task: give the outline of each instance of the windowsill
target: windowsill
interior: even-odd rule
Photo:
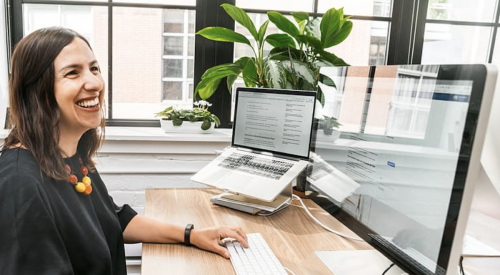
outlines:
[[[173,133],[165,133],[158,127],[115,127],[109,126],[105,128],[105,140],[110,141],[184,141],[188,142],[192,141],[199,142],[231,142],[231,129],[214,129],[211,133],[203,134]],[[4,139],[8,134],[8,130],[2,129],[4,130],[0,130],[0,140]]]

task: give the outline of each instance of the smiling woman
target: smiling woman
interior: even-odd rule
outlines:
[[[12,56],[9,89],[10,106],[13,126],[0,151],[0,233],[0,270],[6,274],[126,274],[124,243],[150,242],[159,243],[183,243],[196,246],[228,258],[229,252],[218,244],[225,237],[235,238],[247,246],[245,232],[238,227],[193,228],[192,223],[187,227],[157,221],[138,215],[129,205],[117,206],[109,195],[106,186],[97,171],[93,159],[103,139],[104,128],[103,103],[105,85],[97,61],[89,44],[83,36],[69,29],[58,27],[51,27],[34,31],[18,43]]]

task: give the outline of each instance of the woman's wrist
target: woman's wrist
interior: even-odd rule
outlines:
[[[193,224],[189,224],[187,225],[186,225],[184,233],[184,243],[187,247],[188,246],[192,245],[192,232],[194,228],[194,226]]]

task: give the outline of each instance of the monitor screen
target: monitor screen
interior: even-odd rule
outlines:
[[[481,150],[485,122],[479,121],[488,114],[480,116],[480,110],[489,108],[482,95],[491,97],[492,91],[485,92],[491,85],[487,82],[488,68],[480,65],[400,65],[396,66],[347,67],[322,68],[322,72],[334,80],[337,87],[329,90],[324,86],[326,101],[322,111],[324,117],[335,117],[339,123],[340,139],[334,141],[325,129],[319,128],[313,138],[314,155],[308,171],[306,194],[392,261],[411,274],[445,274],[450,264],[457,264],[459,260],[452,257],[452,248],[455,237],[460,238],[456,230],[460,212],[471,203],[464,201],[469,183],[471,168],[476,147]]]

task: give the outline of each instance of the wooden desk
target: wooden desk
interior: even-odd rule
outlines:
[[[311,220],[304,211],[298,201],[294,200],[291,206],[270,217],[255,216],[211,204],[209,198],[221,192],[213,189],[146,189],[145,215],[160,220],[181,225],[192,223],[198,228],[226,225],[237,225],[241,227],[248,233],[260,232],[282,264],[297,274],[305,275],[310,274],[331,274],[327,267],[316,256],[314,252],[318,250],[346,250],[367,249],[371,248],[368,244],[346,240],[326,231]],[[235,274],[230,261],[218,255],[180,244],[148,244],[144,243],[142,253],[142,275],[160,274],[181,274],[185,275],[196,274],[213,275]],[[313,202],[306,199],[305,203],[315,217],[326,225],[343,233],[355,236],[353,233]]]

